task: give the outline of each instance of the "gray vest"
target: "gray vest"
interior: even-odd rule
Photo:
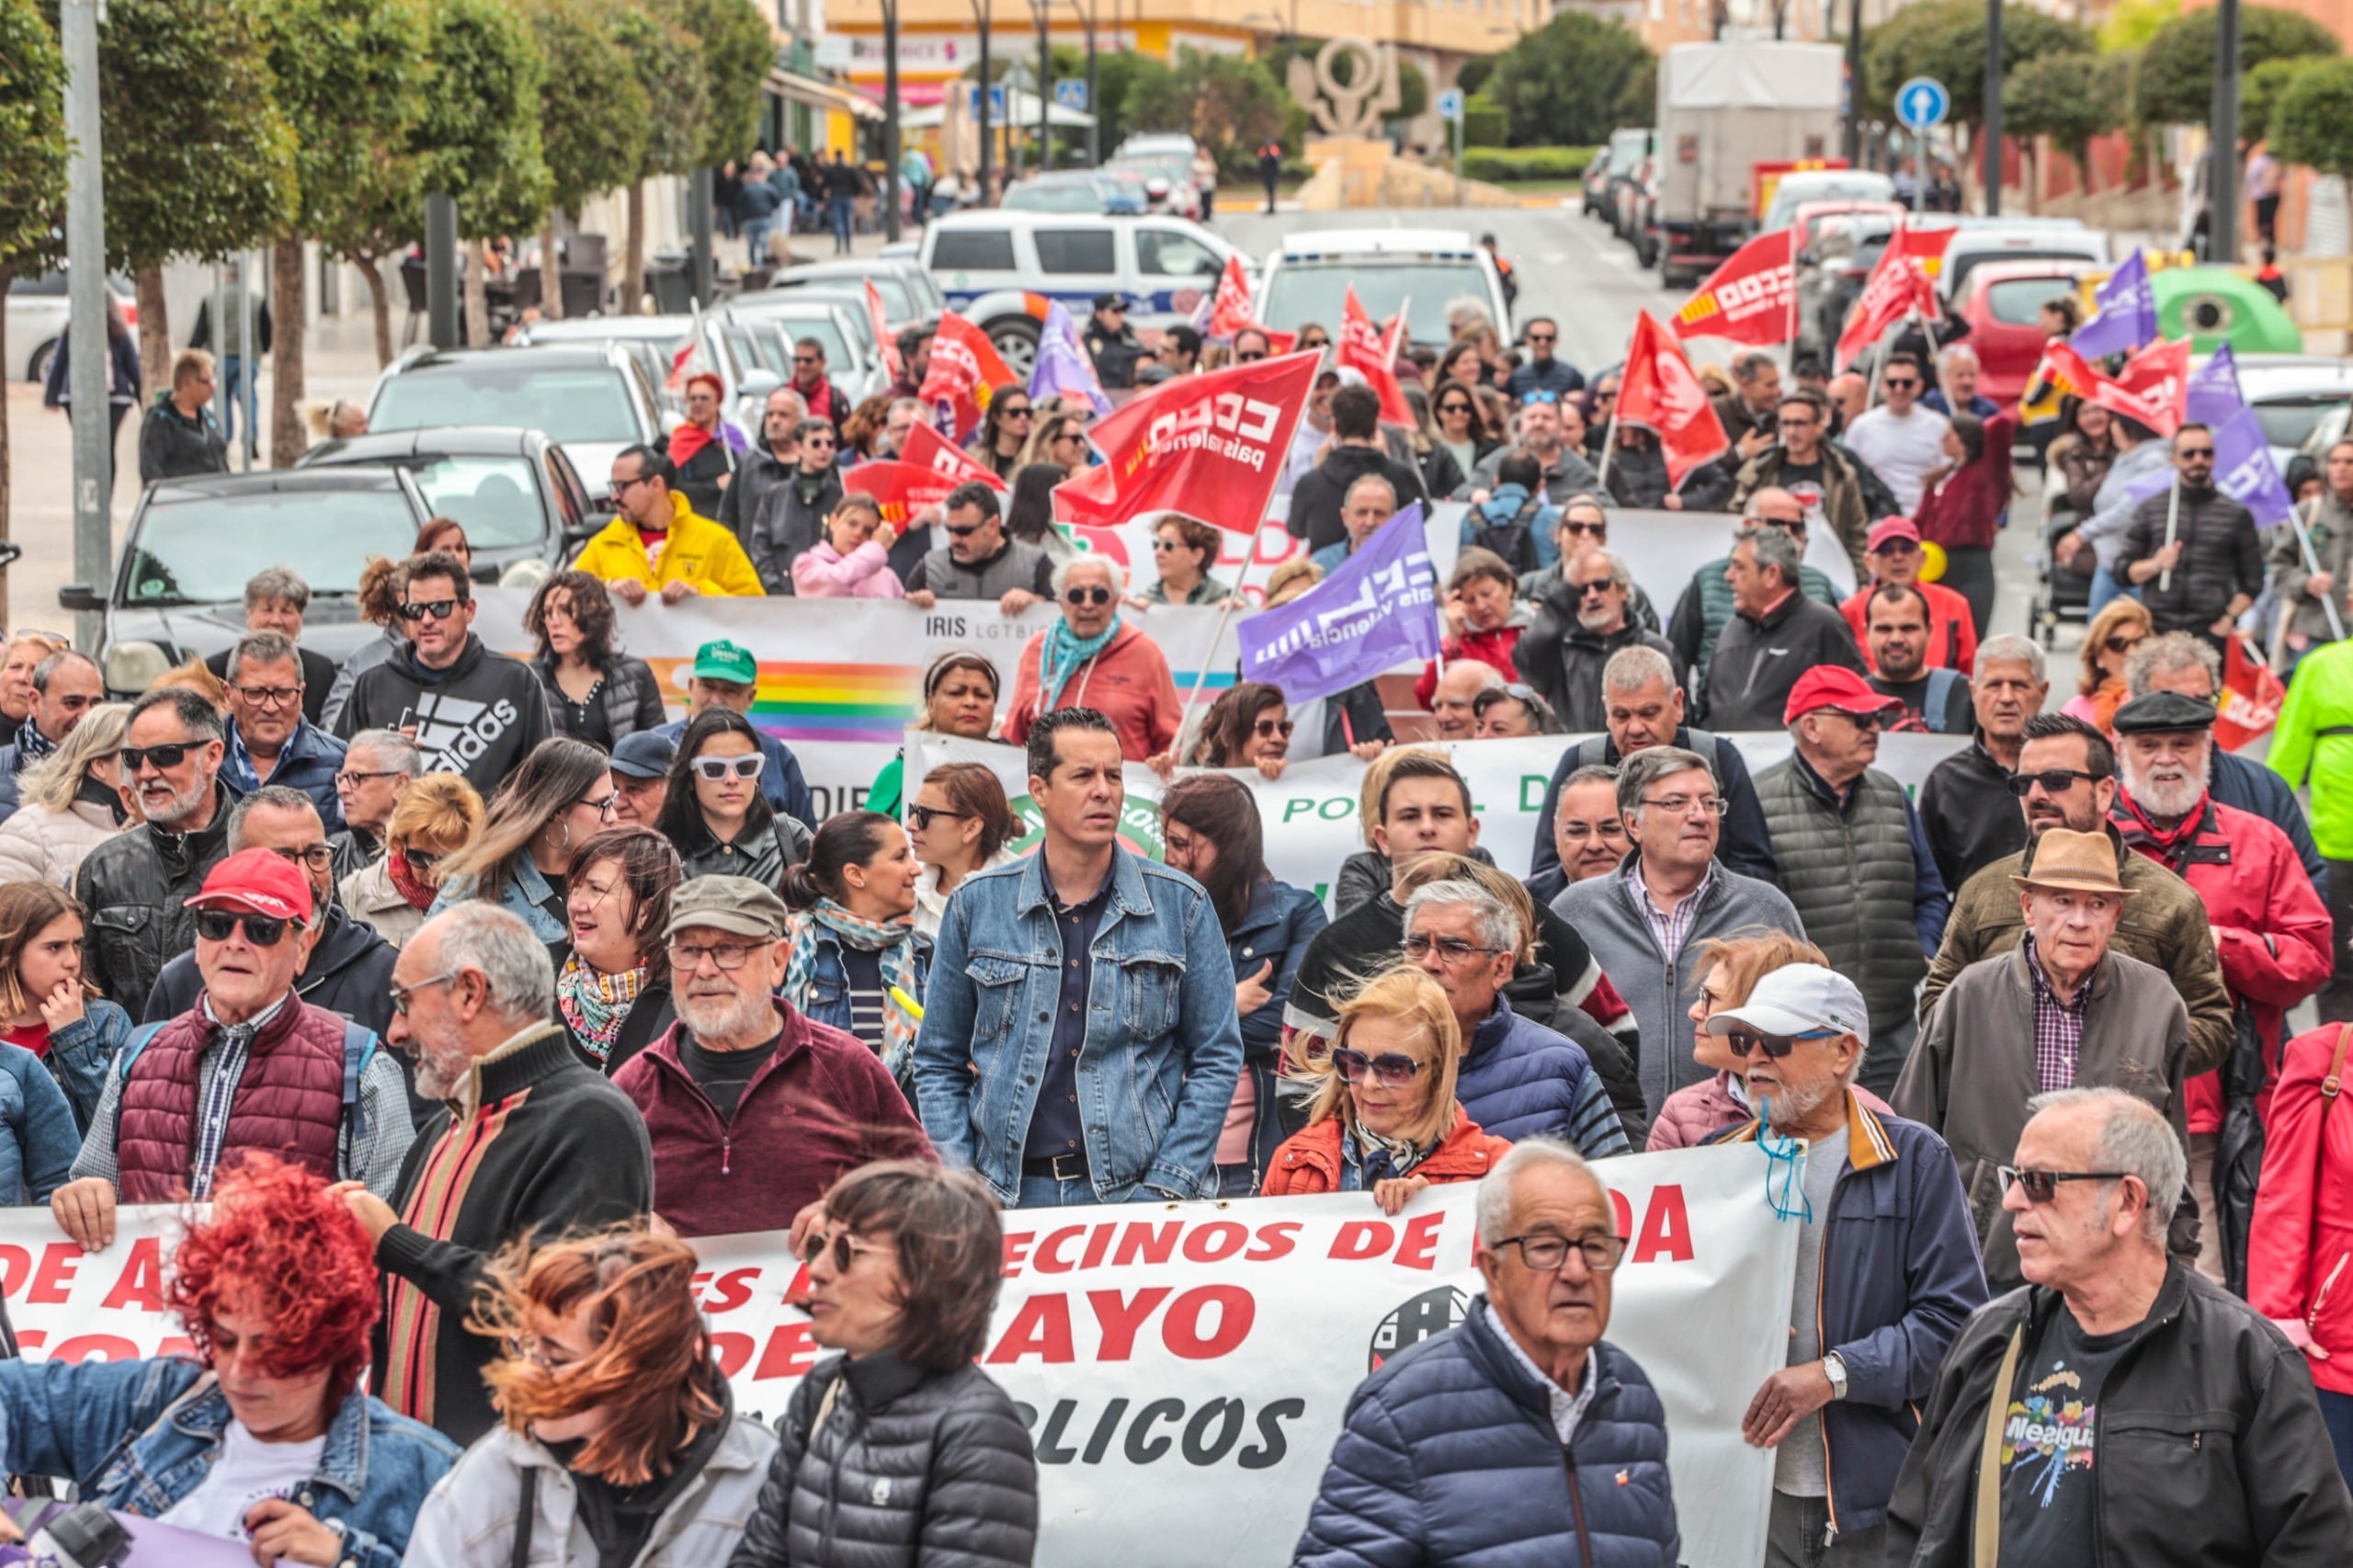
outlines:
[[[1793,756],[1758,773],[1754,780],[1780,869],[1779,885],[1804,921],[1807,938],[1824,952],[1831,967],[1857,982],[1869,1009],[1875,1037],[1896,1028],[1912,1010],[1914,993],[1927,970],[1915,923],[1916,876],[1902,786],[1883,772],[1869,769],[1859,782],[1849,810],[1844,814],[1809,781],[1800,777]]]
[[[923,579],[926,586],[938,597],[948,599],[996,600],[1013,587],[1033,592],[1037,586],[1039,564],[1045,555],[1039,547],[1016,539],[995,560],[971,567],[958,562],[946,546],[933,551],[924,557]]]

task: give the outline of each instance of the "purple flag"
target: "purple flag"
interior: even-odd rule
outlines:
[[[2258,416],[2252,410],[2243,408],[2214,428],[2216,488],[2248,508],[2259,528],[2270,528],[2293,517],[2293,501],[2283,483]]]
[[[1438,652],[1438,585],[1427,551],[1421,506],[1416,503],[1395,514],[1322,583],[1291,603],[1243,619],[1237,625],[1243,678],[1276,684],[1294,704],[1340,692],[1405,662],[1431,659]]]
[[[2218,429],[2245,406],[2237,377],[2234,358],[2229,344],[2221,346],[2207,363],[2192,371],[2188,380],[2186,417],[2188,422],[2204,424]]]
[[[2131,352],[2156,339],[2159,332],[2157,312],[2143,254],[2138,250],[2095,290],[2096,315],[2070,337],[2070,346],[2089,358]]]
[[[1035,362],[1028,390],[1033,399],[1058,394],[1088,400],[1097,415],[1108,415],[1114,406],[1105,394],[1087,353],[1071,317],[1060,301],[1052,301],[1041,327]]]

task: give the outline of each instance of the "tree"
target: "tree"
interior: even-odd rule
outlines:
[[[54,264],[62,250],[56,227],[66,192],[67,143],[63,120],[63,97],[66,74],[63,54],[38,0],[0,0],[0,298],[19,269],[39,270]],[[0,540],[8,538],[10,455],[6,398],[0,398]],[[0,382],[5,381],[12,362],[0,320]],[[0,604],[6,604],[6,573],[0,566]]]
[[[2323,174],[2339,176],[2353,176],[2353,61],[2340,58],[2315,62],[2297,74],[2279,97],[2269,132],[2274,153],[2285,161],[2306,165]]]
[[[378,165],[406,141],[419,118],[426,33],[425,15],[415,0],[276,0],[263,14],[262,41],[278,85],[278,102],[296,133],[294,219],[274,237],[272,283],[273,364],[271,462],[290,466],[307,443],[297,410],[305,391],[305,239],[338,232],[349,199],[365,203]]]
[[[2305,56],[2269,60],[2244,74],[2240,115],[2241,134],[2250,139],[2268,139],[2271,134],[2277,108],[2288,86],[2305,71],[2324,62],[2318,57]]]
[[[1617,22],[1605,22],[1582,10],[1563,10],[1542,28],[1526,35],[1497,59],[1481,89],[1506,110],[1515,145],[1543,144],[1587,145],[1600,143],[1619,126],[1653,124],[1657,60],[1636,34]]]
[[[678,7],[665,0],[633,0],[615,17],[616,30],[634,66],[651,108],[643,161],[628,186],[622,293],[623,310],[633,311],[644,287],[644,180],[655,176],[684,174],[692,168],[699,148],[699,129],[705,117],[709,80],[699,46],[680,24]]]
[[[2130,54],[2143,49],[2154,35],[2180,13],[2180,0],[2118,0],[2097,30],[2097,41],[2104,51]]]
[[[1125,105],[1132,130],[1188,131],[1216,158],[1236,146],[1254,146],[1284,134],[1290,99],[1263,63],[1238,56],[1180,47],[1176,62],[1165,73],[1138,75],[1128,84]]]
[[[497,236],[536,231],[548,205],[550,179],[540,130],[539,97],[546,66],[527,24],[500,0],[433,0],[430,74],[419,138],[426,157],[426,189],[445,191],[456,201],[459,236],[468,242],[466,306],[470,336],[477,344],[488,341],[487,302],[483,285],[483,242]]]
[[[1134,117],[1134,106],[1140,102],[1164,103],[1163,84],[1171,73],[1167,63],[1137,51],[1102,52],[1098,55],[1099,140],[1106,153],[1140,128]]]
[[[108,264],[131,271],[136,280],[143,378],[152,388],[167,376],[171,340],[161,265],[175,254],[219,259],[280,233],[293,220],[296,193],[294,131],[277,104],[275,78],[259,44],[263,8],[260,0],[110,0],[100,35],[100,85]]]
[[[745,156],[757,142],[765,81],[776,60],[776,48],[767,19],[747,0],[669,0],[676,9],[677,25],[699,45],[706,87],[694,165],[710,166]]]
[[[2158,30],[2144,49],[2137,85],[2134,118],[2148,125],[2200,124],[2210,121],[2215,80],[2216,12],[2210,8],[2179,16]],[[2319,24],[2296,12],[2259,6],[2241,7],[2240,61],[2243,76],[2267,62],[2291,58],[2333,56],[2338,52],[2335,38]]]
[[[1985,11],[1981,0],[1934,0],[1906,8],[1865,35],[1865,111],[1893,121],[1894,92],[1908,78],[1923,74],[1941,81],[1951,94],[1950,119],[1974,130],[1984,123],[1983,81],[1985,61]],[[2005,4],[2002,8],[2002,55],[2005,81],[2029,62],[2050,55],[2088,56],[2095,47],[2088,32],[2025,4]]]
[[[612,0],[530,0],[526,11],[545,63],[540,102],[542,144],[550,176],[550,214],[541,226],[541,293],[543,312],[552,320],[563,314],[553,214],[559,210],[576,212],[590,196],[631,183],[643,163],[652,106],[620,37]]]
[[[2089,150],[2092,140],[2122,125],[2125,117],[2129,62],[2120,55],[2098,55],[2088,61],[2075,53],[2054,53],[2029,61],[2007,76],[2003,86],[2004,131],[2018,139],[2033,156],[2032,138],[2045,136],[2076,162],[2087,194],[2094,177]],[[2030,203],[2040,187],[2039,177],[2029,182]]]

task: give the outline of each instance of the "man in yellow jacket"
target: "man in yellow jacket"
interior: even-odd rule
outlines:
[[[609,491],[620,514],[586,543],[573,565],[605,581],[618,598],[633,606],[642,603],[650,591],[658,591],[664,602],[674,604],[689,595],[763,596],[761,579],[733,533],[722,525],[694,514],[685,497],[671,488],[672,465],[665,457],[645,445],[632,445],[614,458]]]

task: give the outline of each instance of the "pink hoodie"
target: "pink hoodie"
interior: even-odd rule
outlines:
[[[889,570],[887,551],[871,539],[844,558],[827,541],[821,541],[794,561],[791,568],[796,592],[801,597],[854,597],[895,599],[904,597],[904,588],[895,574]]]

